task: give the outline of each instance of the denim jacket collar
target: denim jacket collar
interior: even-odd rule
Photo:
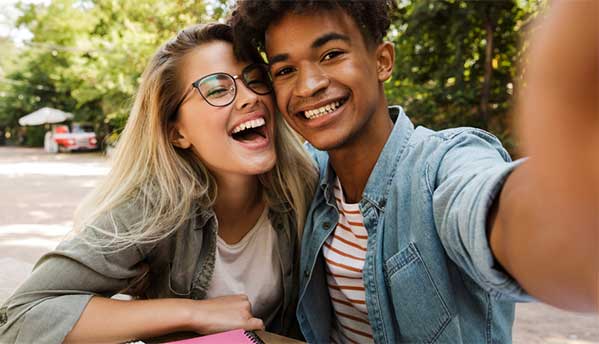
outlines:
[[[396,167],[407,144],[414,131],[414,126],[400,106],[391,106],[388,109],[390,115],[395,124],[389,137],[371,173],[363,193],[361,204],[370,203],[380,210],[384,209],[389,189],[391,185],[391,181],[397,171]],[[326,169],[321,170],[320,186],[323,191],[328,203],[334,205],[335,203],[332,190],[336,175],[331,165],[328,163]]]
[[[214,212],[211,208],[204,208],[198,205],[197,206],[197,210],[194,212],[198,215],[193,219],[192,220],[192,228],[195,230],[200,230],[204,228],[211,219],[216,217],[215,213]]]

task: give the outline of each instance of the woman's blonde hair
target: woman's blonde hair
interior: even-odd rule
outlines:
[[[213,205],[217,191],[215,179],[190,149],[184,150],[174,147],[169,137],[169,132],[186,88],[179,78],[183,58],[199,45],[213,41],[233,42],[231,28],[224,24],[195,25],[183,30],[157,50],[146,68],[127,122],[113,155],[111,171],[87,197],[75,213],[75,233],[90,227],[100,236],[110,238],[110,242],[101,244],[105,248],[124,248],[136,244],[153,243],[169,236],[194,214],[196,204],[207,209]],[[277,112],[276,116],[275,143],[277,161],[274,168],[259,178],[265,192],[267,203],[271,209],[286,212],[296,226],[298,235],[301,235],[305,217],[316,182],[317,173],[314,164],[301,145],[297,137]],[[99,228],[93,224],[101,216],[111,215],[114,208],[134,204],[139,214],[125,232],[116,228]],[[244,49],[235,56],[242,61],[254,62],[262,60],[256,50]]]

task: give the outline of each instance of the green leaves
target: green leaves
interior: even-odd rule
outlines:
[[[234,2],[230,0],[175,0],[171,1],[155,0],[136,1],[114,0],[53,0],[47,5],[24,5],[18,23],[31,31],[35,37],[17,53],[12,41],[0,39],[0,119],[0,127],[17,127],[16,119],[43,106],[52,106],[75,114],[76,119],[94,123],[99,131],[105,134],[123,127],[143,69],[156,48],[182,28],[200,22],[212,21],[224,18]],[[397,59],[393,79],[385,84],[389,103],[403,105],[416,123],[435,128],[442,128],[467,125],[488,129],[505,140],[510,148],[512,143],[508,114],[520,75],[517,67],[521,62],[521,41],[531,19],[543,8],[547,0],[506,0],[484,1],[444,0],[400,0],[388,38],[395,43]]]
[[[206,6],[203,1],[191,0],[164,1],[160,0],[131,1],[119,0],[52,0],[49,4],[25,5],[21,7],[22,14],[16,23],[25,27],[33,33],[33,39],[22,48],[18,55],[19,65],[1,65],[5,73],[0,75],[11,82],[1,82],[0,126],[17,127],[16,119],[43,106],[52,106],[75,114],[75,120],[92,122],[103,135],[120,128],[126,120],[132,99],[139,83],[139,79],[147,62],[158,46],[174,35],[180,29],[202,21],[212,21],[206,13]],[[224,11],[216,12],[214,6],[225,6],[223,1],[213,4],[212,15],[223,15]]]
[[[523,35],[522,27],[532,18],[543,5],[544,0],[505,0],[489,1],[437,0],[402,0],[402,7],[393,24],[391,37],[396,45],[396,63],[393,81],[387,84],[386,90],[390,103],[402,104],[416,123],[438,129],[459,126],[474,126],[489,130],[512,144],[508,112],[511,106],[514,84],[519,75],[520,45]]]

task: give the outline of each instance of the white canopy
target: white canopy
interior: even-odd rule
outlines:
[[[66,120],[71,119],[74,117],[72,113],[67,113],[57,109],[46,107],[44,107],[29,114],[20,118],[18,121],[21,126],[34,125],[38,125],[56,123],[64,122]]]

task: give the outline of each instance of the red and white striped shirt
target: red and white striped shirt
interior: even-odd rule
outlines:
[[[328,287],[335,315],[334,324],[330,340],[334,343],[366,343],[373,342],[372,329],[369,322],[365,298],[365,292],[363,280],[363,269],[366,253],[368,236],[358,204],[346,204],[338,178],[333,189],[340,215],[338,224],[323,246],[323,254],[326,262],[327,278]]]

